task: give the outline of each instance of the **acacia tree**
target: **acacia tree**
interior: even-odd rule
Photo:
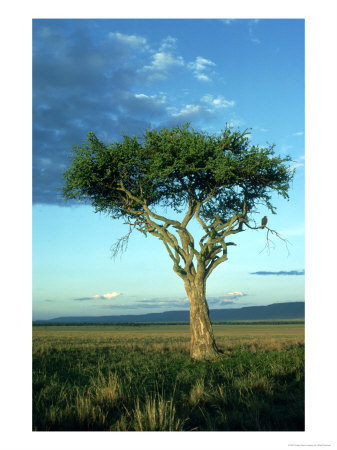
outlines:
[[[63,196],[67,199],[80,199],[91,203],[97,212],[106,212],[114,219],[123,218],[130,228],[129,233],[118,241],[115,247],[116,252],[124,247],[130,234],[135,229],[145,234],[151,234],[162,241],[173,263],[173,269],[183,281],[190,304],[190,353],[192,358],[200,360],[211,360],[219,357],[210,320],[206,296],[206,281],[217,266],[227,260],[228,246],[237,244],[227,241],[228,237],[249,229],[266,229],[268,233],[277,233],[266,226],[266,217],[258,227],[253,219],[257,205],[264,205],[274,214],[276,208],[270,203],[273,191],[286,198],[293,172],[287,164],[291,158],[275,156],[273,144],[263,148],[250,144],[246,131],[233,130],[227,126],[221,134],[216,135],[195,131],[188,124],[182,127],[175,127],[171,129],[147,130],[141,138],[124,136],[122,141],[105,145],[91,131],[85,144],[73,148],[71,165],[64,173]],[[199,222],[202,236],[197,245],[187,227],[193,219]],[[158,211],[158,207],[168,208],[173,214],[168,218]]]

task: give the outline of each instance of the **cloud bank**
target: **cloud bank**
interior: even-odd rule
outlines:
[[[192,121],[194,126],[201,126],[223,117],[223,111],[234,106],[235,102],[222,96],[212,96],[206,92],[201,92],[200,97],[189,97],[183,88],[176,87],[176,80],[184,77],[184,83],[199,83],[201,87],[217,76],[213,71],[216,63],[200,55],[190,62],[179,53],[179,41],[173,36],[167,36],[159,43],[150,42],[148,38],[132,33],[122,33],[117,29],[111,30],[119,21],[113,21],[109,31],[99,27],[94,30],[91,21],[47,20],[33,20],[33,203],[68,205],[61,197],[62,173],[68,165],[71,147],[83,143],[88,132],[92,129],[103,142],[118,140],[122,134],[139,135],[147,128],[176,125]]]
[[[107,309],[177,309],[182,309],[184,310],[189,309],[189,302],[188,298],[184,297],[178,298],[161,298],[145,299],[139,300],[135,303],[126,304],[111,304],[101,305],[102,308]],[[216,307],[225,307],[229,305],[235,304],[235,300],[247,295],[240,291],[233,291],[217,297],[207,297],[207,303],[211,308]]]
[[[113,293],[108,293],[101,295],[97,294],[93,296],[89,297],[74,298],[73,300],[75,301],[79,301],[106,300],[110,300],[119,296],[122,295],[121,293],[117,292],[111,292]]]
[[[293,270],[289,271],[280,271],[276,272],[270,271],[259,271],[251,273],[249,274],[258,275],[267,275],[286,276],[300,276],[305,274],[304,268],[302,271]]]

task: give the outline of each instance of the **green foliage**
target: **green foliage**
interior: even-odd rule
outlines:
[[[122,141],[105,145],[91,131],[83,145],[74,148],[70,167],[64,173],[65,182],[63,194],[66,199],[80,199],[93,205],[96,211],[105,211],[115,218],[137,216],[144,206],[153,207],[160,205],[179,211],[191,201],[203,204],[199,215],[206,221],[214,220],[216,213],[223,220],[227,220],[235,213],[241,213],[244,207],[247,213],[253,211],[255,205],[262,202],[274,213],[274,208],[270,202],[272,192],[276,192],[285,198],[293,175],[287,164],[291,158],[275,156],[273,145],[262,148],[258,146],[250,146],[246,131],[234,131],[227,126],[219,136],[193,130],[188,124],[170,129],[147,130],[141,138],[124,136]]]

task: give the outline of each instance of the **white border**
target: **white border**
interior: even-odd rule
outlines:
[[[203,448],[210,445],[231,450],[260,449],[276,450],[288,448],[289,444],[306,445],[319,445],[330,444],[332,448],[336,448],[336,338],[336,232],[336,143],[336,51],[337,35],[336,31],[337,3],[333,0],[322,0],[318,2],[287,0],[281,2],[240,0],[232,1],[209,0],[201,3],[176,1],[163,3],[156,0],[115,2],[98,0],[94,2],[84,1],[59,0],[58,2],[34,1],[14,1],[3,6],[1,19],[2,67],[1,76],[5,99],[1,106],[4,111],[2,133],[5,138],[2,149],[3,167],[2,188],[3,192],[1,234],[6,240],[3,269],[6,273],[3,299],[1,378],[2,395],[1,447],[7,450],[70,450],[101,449],[117,447],[143,449],[162,448]],[[306,432],[238,433],[234,432],[194,433],[31,433],[31,196],[30,192],[31,142],[31,18],[163,18],[306,18],[306,254]]]

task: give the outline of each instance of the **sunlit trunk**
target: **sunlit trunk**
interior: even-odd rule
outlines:
[[[190,355],[193,359],[200,360],[214,360],[220,358],[220,353],[216,345],[212,325],[209,316],[209,312],[205,294],[205,281],[202,280],[185,281],[185,287],[190,303],[190,334],[191,338],[190,345]]]

